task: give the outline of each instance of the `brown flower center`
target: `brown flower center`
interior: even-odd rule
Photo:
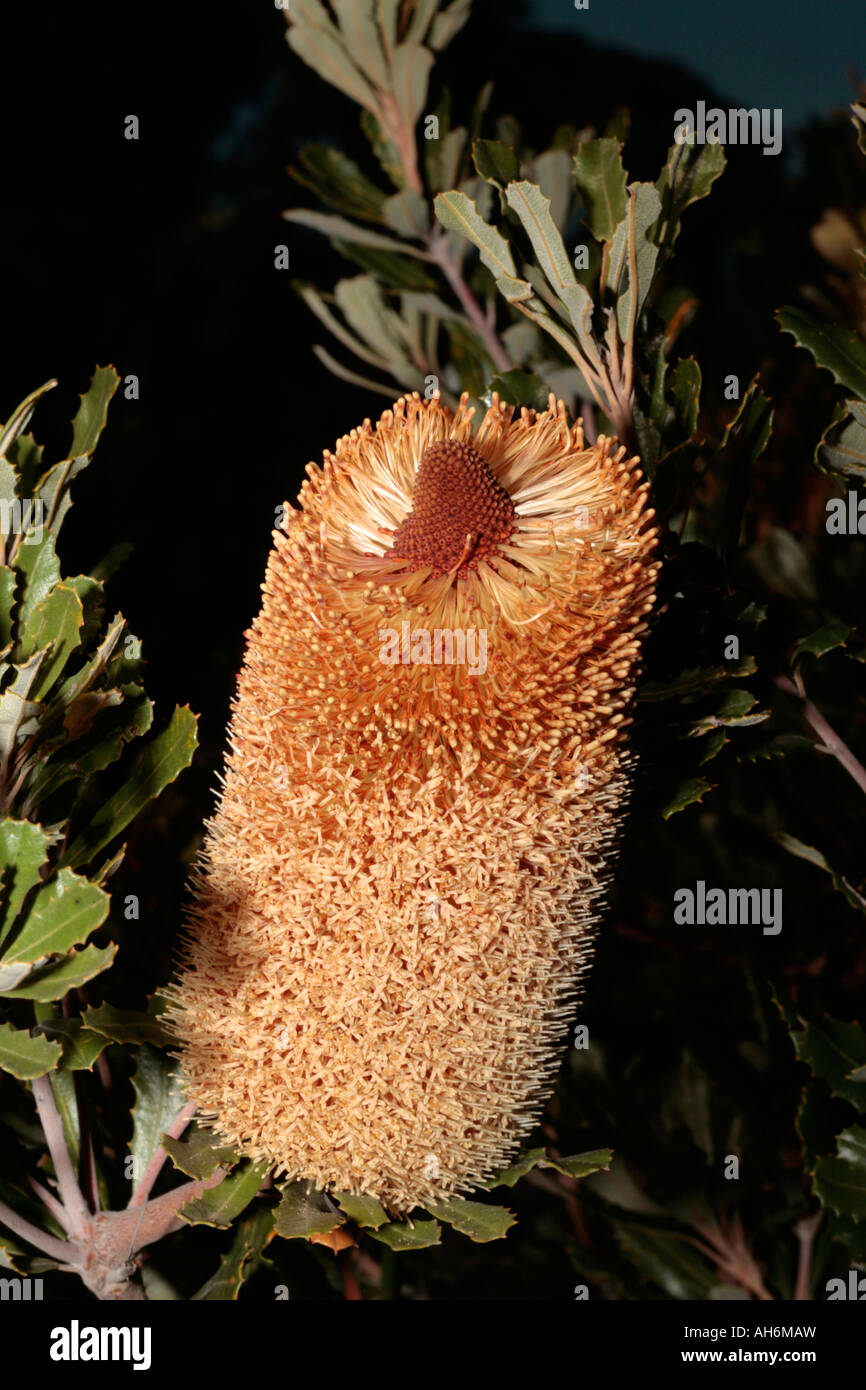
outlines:
[[[423,455],[417,471],[413,495],[413,510],[396,531],[390,556],[409,560],[415,568],[430,566],[437,577],[455,570],[462,579],[511,535],[514,525],[515,509],[508,492],[496,482],[486,461],[471,446],[452,440],[431,444]]]

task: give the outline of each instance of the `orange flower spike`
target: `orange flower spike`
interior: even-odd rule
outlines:
[[[210,822],[171,1010],[190,1097],[230,1142],[322,1187],[373,1195],[395,1215],[470,1189],[512,1160],[551,1089],[592,942],[628,788],[627,715],[658,567],[651,557],[657,540],[637,462],[604,437],[590,448],[555,399],[541,415],[494,402],[476,430],[464,396],[456,413],[416,395],[344,437],[309,473],[268,562],[262,609],[250,630],[231,720],[231,749],[218,809]]]

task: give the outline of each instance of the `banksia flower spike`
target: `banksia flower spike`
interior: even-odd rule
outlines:
[[[553,398],[544,414],[505,406],[496,397],[476,431],[464,396],[454,415],[437,400],[402,399],[373,426],[368,420],[313,465],[269,557],[262,610],[251,628],[233,710],[230,755],[218,809],[209,826],[172,1013],[189,1095],[222,1135],[286,1173],[333,1189],[371,1194],[395,1215],[472,1188],[511,1160],[549,1093],[584,971],[627,793],[629,759],[624,740],[644,621],[653,599],[655,534],[637,461],[604,437],[590,447]]]

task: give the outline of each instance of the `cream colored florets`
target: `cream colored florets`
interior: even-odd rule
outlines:
[[[592,940],[627,788],[628,757],[623,740],[645,615],[653,602],[655,537],[636,460],[603,438],[589,448],[559,403],[539,415],[494,403],[475,432],[464,400],[456,412],[413,396],[344,438],[309,475],[268,560],[262,609],[250,632],[233,709],[230,754],[218,808],[208,830],[172,1012],[191,1100],[246,1152],[323,1186],[374,1195],[396,1214],[468,1189],[511,1160],[550,1090]],[[451,461],[456,486],[449,494],[443,469]]]

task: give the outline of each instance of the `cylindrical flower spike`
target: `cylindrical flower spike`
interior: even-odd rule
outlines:
[[[219,806],[208,828],[172,1012],[190,1099],[242,1151],[320,1186],[374,1195],[395,1215],[472,1188],[512,1159],[551,1088],[592,941],[627,791],[629,760],[624,740],[641,640],[654,595],[656,538],[637,461],[604,437],[591,447],[551,396],[548,412],[515,411],[496,399],[475,432],[465,396],[454,415],[436,400],[402,399],[373,426],[368,420],[313,465],[272,551],[233,706],[230,754]]]

